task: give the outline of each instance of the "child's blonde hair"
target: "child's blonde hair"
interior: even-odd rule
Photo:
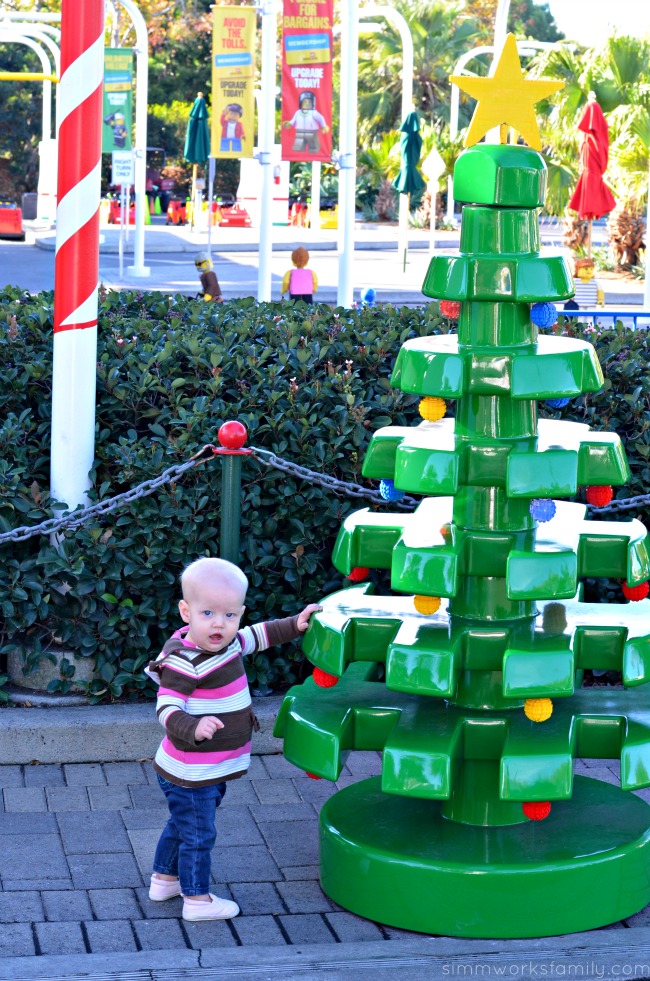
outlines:
[[[205,557],[196,560],[188,565],[183,571],[180,577],[183,598],[186,602],[195,584],[206,579],[226,581],[233,585],[241,588],[244,599],[248,588],[248,579],[239,567],[229,561],[218,558]]]

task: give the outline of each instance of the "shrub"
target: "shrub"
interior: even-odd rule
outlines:
[[[416,413],[417,397],[393,392],[388,382],[397,350],[407,338],[443,329],[436,303],[416,310],[387,308],[350,311],[256,303],[251,299],[211,306],[184,297],[112,292],[101,300],[97,374],[96,458],[92,475],[92,496],[101,500],[124,491],[189,458],[206,443],[216,442],[217,429],[226,419],[239,419],[249,428],[249,442],[319,472],[360,483],[363,454],[373,430],[385,424],[408,424]],[[0,630],[0,656],[16,650],[30,667],[54,646],[94,658],[97,677],[87,688],[94,698],[151,693],[142,669],[177,625],[178,576],[189,560],[218,551],[220,464],[214,460],[185,474],[182,479],[105,517],[101,523],[66,532],[60,551],[42,536],[7,546],[0,572],[0,601],[4,623]],[[342,578],[331,566],[330,555],[340,522],[363,503],[278,473],[249,458],[243,464],[241,564],[250,581],[247,622],[291,614],[341,585]],[[30,296],[8,288],[0,296],[0,341],[3,353],[3,385],[0,394],[0,531],[40,522],[55,513],[48,495],[50,430],[52,293]],[[275,656],[263,654],[247,665],[250,679],[260,684],[290,682],[300,673],[299,647],[286,646]],[[63,677],[52,683],[51,690],[68,691],[71,679]]]

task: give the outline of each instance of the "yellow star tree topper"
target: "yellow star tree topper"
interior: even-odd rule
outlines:
[[[563,87],[564,82],[548,79],[527,79],[522,72],[514,34],[508,34],[498,62],[493,62],[489,77],[479,78],[453,74],[449,79],[465,93],[478,100],[464,143],[466,147],[474,145],[491,129],[497,126],[501,126],[501,142],[505,142],[507,127],[515,129],[532,149],[541,150],[541,141],[534,105]]]

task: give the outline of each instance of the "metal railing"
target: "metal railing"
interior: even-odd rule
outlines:
[[[624,323],[629,320],[632,320],[634,329],[637,328],[639,319],[647,321],[642,326],[644,327],[650,324],[650,312],[641,310],[636,311],[628,310],[604,310],[600,309],[590,310],[579,309],[581,310],[558,310],[558,313],[567,318],[573,318],[581,321],[588,320],[592,321],[594,325],[600,324],[604,321],[611,321],[612,327],[618,319]]]

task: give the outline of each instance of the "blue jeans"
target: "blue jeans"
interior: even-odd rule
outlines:
[[[167,800],[170,816],[157,845],[153,866],[155,872],[179,877],[182,894],[186,896],[209,894],[211,862],[211,852],[216,840],[215,812],[226,792],[226,782],[203,787],[187,788],[171,783],[158,775],[158,781]]]

